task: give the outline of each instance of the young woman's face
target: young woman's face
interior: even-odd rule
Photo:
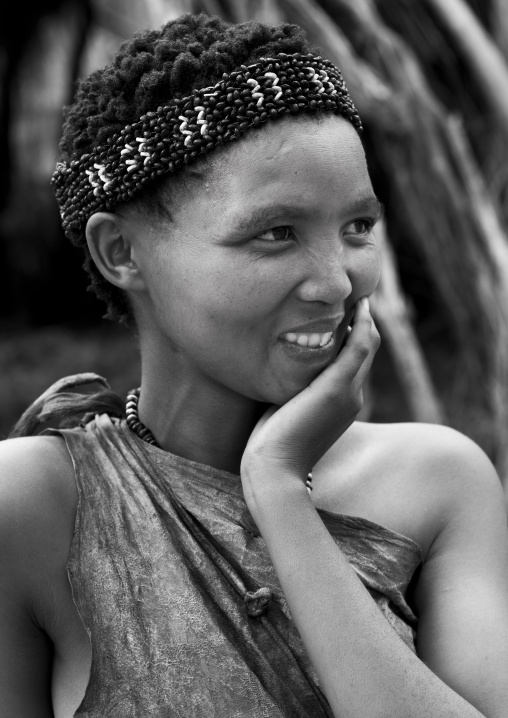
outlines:
[[[379,216],[379,206],[371,185],[361,142],[350,123],[333,114],[320,123],[291,118],[270,123],[228,147],[202,184],[193,188],[178,206],[170,206],[173,222],[138,223],[137,259],[148,288],[141,298],[157,352],[170,359],[176,352],[197,381],[214,382],[258,401],[282,404],[304,388],[334,359],[344,338],[356,301],[374,291],[379,277],[378,258],[372,229]]]

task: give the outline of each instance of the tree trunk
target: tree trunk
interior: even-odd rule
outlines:
[[[463,0],[426,0],[432,7],[453,38],[455,44],[460,50],[463,57],[476,77],[490,108],[498,117],[499,123],[506,133],[508,129],[508,68],[501,51],[491,39],[467,3]]]
[[[508,0],[490,0],[491,8],[491,25],[495,41],[505,60],[508,61]]]
[[[17,80],[11,94],[10,136],[11,154],[10,190],[5,208],[0,218],[0,227],[8,271],[3,274],[9,283],[9,293],[14,316],[21,320],[37,306],[37,295],[43,296],[43,275],[48,272],[52,252],[56,252],[60,239],[58,208],[49,182],[56,164],[61,125],[62,106],[68,102],[73,79],[72,74],[75,47],[79,41],[79,34],[82,28],[79,16],[72,6],[58,14],[46,17],[40,24],[40,28],[18,70]]]
[[[435,391],[425,358],[411,321],[406,299],[400,286],[394,253],[387,239],[385,222],[381,222],[376,226],[375,234],[379,249],[381,264],[381,281],[372,298],[372,308],[374,317],[383,338],[387,343],[397,371],[397,375],[403,389],[413,420],[430,423],[445,423],[445,413]]]

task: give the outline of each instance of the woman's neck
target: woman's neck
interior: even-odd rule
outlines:
[[[268,406],[229,390],[187,367],[179,366],[178,358],[173,366],[156,367],[150,360],[142,362],[142,385],[139,403],[139,420],[150,429],[160,447],[182,457],[239,475],[242,455],[253,428]]]

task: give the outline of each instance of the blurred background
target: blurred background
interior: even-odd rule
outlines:
[[[81,253],[64,238],[49,181],[56,161],[63,106],[72,100],[76,79],[107,63],[122,40],[141,28],[154,27],[185,12],[205,11],[235,22],[256,19],[271,23],[294,22],[305,28],[313,44],[340,67],[365,125],[364,138],[374,188],[386,208],[386,220],[377,232],[382,254],[383,277],[372,304],[383,341],[371,375],[362,417],[374,421],[425,421],[449,424],[476,440],[495,463],[504,485],[508,484],[508,0],[43,0],[12,6],[0,29],[0,256],[0,438],[4,438],[25,407],[60,376],[90,370],[103,375],[121,395],[140,382],[136,339],[126,330],[102,319],[103,307],[86,289]]]

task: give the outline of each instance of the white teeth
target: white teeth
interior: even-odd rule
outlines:
[[[313,348],[322,347],[328,344],[332,336],[333,332],[329,332],[321,334],[317,333],[309,334],[298,334],[290,332],[283,335],[283,338],[290,343],[298,344],[303,347],[309,347]]]

